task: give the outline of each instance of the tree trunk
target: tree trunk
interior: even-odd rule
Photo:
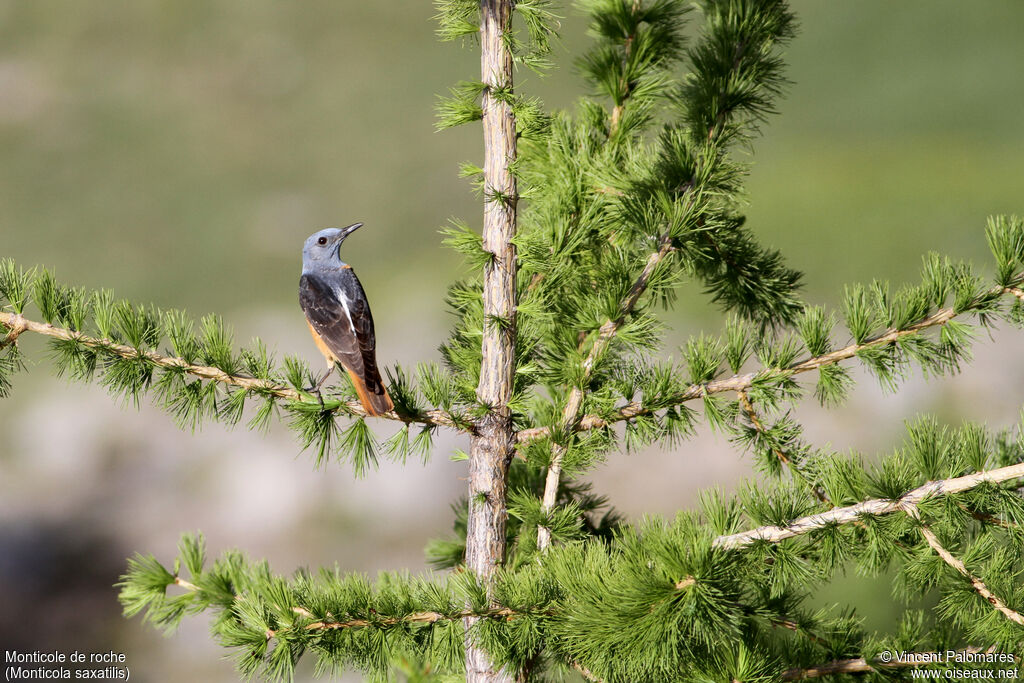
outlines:
[[[512,242],[516,228],[516,182],[509,169],[516,156],[515,120],[510,104],[494,96],[495,89],[510,93],[512,89],[512,56],[502,38],[510,28],[513,0],[481,0],[481,80],[486,86],[483,96],[485,207],[482,235],[484,250],[494,255],[492,261],[485,266],[483,292],[484,322],[481,371],[477,391],[478,400],[492,409],[479,423],[471,444],[469,471],[469,512],[466,545],[466,566],[486,585],[504,558],[507,510],[507,473],[514,446],[514,437],[508,404],[513,385],[516,302],[516,252]],[[487,653],[473,644],[468,631],[477,619],[467,618],[466,682],[512,681],[511,676],[493,666]]]

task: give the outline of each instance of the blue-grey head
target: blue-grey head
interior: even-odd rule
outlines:
[[[362,223],[356,223],[343,228],[326,228],[315,233],[306,240],[303,249],[303,272],[323,266],[337,268],[342,264],[339,252],[340,245],[347,236],[363,225]]]

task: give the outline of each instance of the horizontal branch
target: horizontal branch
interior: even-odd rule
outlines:
[[[399,616],[330,620],[316,619],[311,611],[302,606],[291,606],[290,611],[310,621],[306,624],[297,624],[291,629],[265,630],[267,640],[278,637],[287,630],[306,632],[369,628],[384,628],[406,624],[433,624],[444,621],[460,621],[468,617],[508,620],[531,613],[500,606],[479,610],[466,609],[448,613],[427,610]],[[880,657],[869,659],[863,657],[835,660],[813,667],[787,669],[781,672],[780,680],[793,681],[843,674],[872,672],[881,669],[904,668],[947,662],[947,652],[891,652],[892,657],[887,660]],[[590,682],[603,683],[603,679],[575,660],[569,659],[564,661]],[[189,592],[198,593],[204,590],[196,584],[175,576],[171,583]],[[973,646],[957,650],[957,654],[995,653],[1000,651],[994,646],[985,649]],[[771,618],[770,622],[776,626],[798,631],[803,630],[799,624],[785,619]],[[696,579],[689,575],[675,584],[676,590],[682,590],[696,583]],[[535,611],[552,617],[555,613],[551,610]],[[807,634],[812,640],[821,641],[816,635]],[[235,595],[235,599],[241,599],[242,595]]]
[[[890,328],[860,344],[854,343],[834,351],[795,362],[785,368],[763,370],[690,385],[684,391],[659,402],[658,406],[645,406],[642,402],[632,401],[621,406],[609,416],[586,415],[576,424],[579,431],[604,428],[614,423],[650,414],[672,405],[677,405],[713,394],[728,392],[742,392],[748,389],[759,379],[778,377],[787,377],[808,372],[852,358],[864,350],[894,343],[901,338],[918,333],[929,328],[944,325],[959,315],[952,306],[938,310],[914,324],[902,329]],[[520,430],[517,434],[517,440],[521,442],[544,438],[552,432],[548,426]],[[1009,294],[1019,297],[1019,287],[996,287],[986,292],[986,296]],[[1023,274],[1016,279],[1024,279]]]
[[[500,608],[482,611],[464,610],[450,614],[429,611],[412,613],[405,616],[380,618],[372,620],[364,619],[355,619],[340,621],[318,621],[302,626],[306,631],[325,630],[335,630],[359,628],[389,626],[404,624],[430,624],[442,621],[460,621],[467,618],[495,618],[510,619],[520,613],[508,608]]]
[[[16,341],[19,335],[27,331],[62,340],[71,341],[127,359],[144,358],[155,366],[183,371],[198,378],[208,380],[254,392],[296,402],[320,405],[320,401],[309,394],[272,381],[239,374],[230,374],[218,368],[191,363],[179,357],[161,355],[153,351],[144,351],[106,339],[91,337],[83,333],[28,319],[21,315],[0,311],[0,324],[6,327],[9,331],[0,348]],[[403,422],[462,429],[450,413],[442,410],[432,409],[414,415],[402,414],[393,410],[378,416],[383,418]],[[336,411],[342,409],[356,416],[364,417],[369,416],[359,401],[324,400],[323,405],[326,410]]]
[[[1002,468],[974,473],[956,478],[928,482],[897,499],[874,499],[798,519],[787,526],[770,525],[737,534],[719,536],[712,542],[715,547],[730,549],[739,549],[760,541],[775,543],[829,526],[855,522],[863,515],[881,515],[899,511],[906,511],[931,496],[947,495],[972,489],[984,483],[996,483],[1024,477],[1024,462]]]
[[[498,607],[479,611],[465,609],[447,614],[434,611],[413,612],[407,615],[372,619],[358,618],[342,620],[317,620],[300,627],[306,631],[337,630],[393,626],[401,624],[431,624],[443,621],[460,621],[468,617],[509,619],[525,614],[506,607]],[[173,584],[189,592],[197,593],[202,590],[198,585],[178,577],[174,577]],[[292,606],[290,611],[307,619],[314,619],[313,613],[303,606]],[[268,639],[276,636],[279,631],[267,629],[266,634]],[[235,600],[240,599],[241,595],[235,595]]]

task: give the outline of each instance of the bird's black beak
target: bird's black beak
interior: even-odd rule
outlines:
[[[341,233],[339,237],[339,241],[343,240],[349,236],[353,232],[359,228],[362,227],[363,223],[356,223],[343,228]]]

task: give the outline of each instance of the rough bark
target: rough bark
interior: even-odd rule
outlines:
[[[516,298],[516,252],[512,241],[516,228],[516,182],[509,169],[516,156],[515,120],[510,104],[495,93],[511,93],[513,58],[502,39],[511,22],[513,0],[481,0],[481,80],[486,86],[483,96],[485,206],[483,229],[483,249],[493,256],[485,267],[483,291],[484,321],[481,370],[477,391],[477,399],[491,410],[478,422],[476,435],[472,436],[469,469],[469,512],[466,545],[466,567],[486,585],[504,559],[507,513],[507,471],[514,449],[515,438],[508,405],[513,387]],[[466,618],[466,680],[471,683],[513,680],[509,675],[493,666],[487,653],[473,643],[469,630],[479,617]]]
[[[740,549],[758,542],[777,543],[786,539],[818,530],[830,525],[854,523],[864,515],[882,515],[910,509],[929,497],[958,493],[969,490],[985,483],[997,483],[1024,477],[1024,462],[1008,466],[969,474],[960,477],[929,482],[908,492],[898,499],[872,499],[849,506],[830,510],[800,518],[785,526],[770,525],[735,534],[719,536],[712,541],[715,547],[731,550]]]

